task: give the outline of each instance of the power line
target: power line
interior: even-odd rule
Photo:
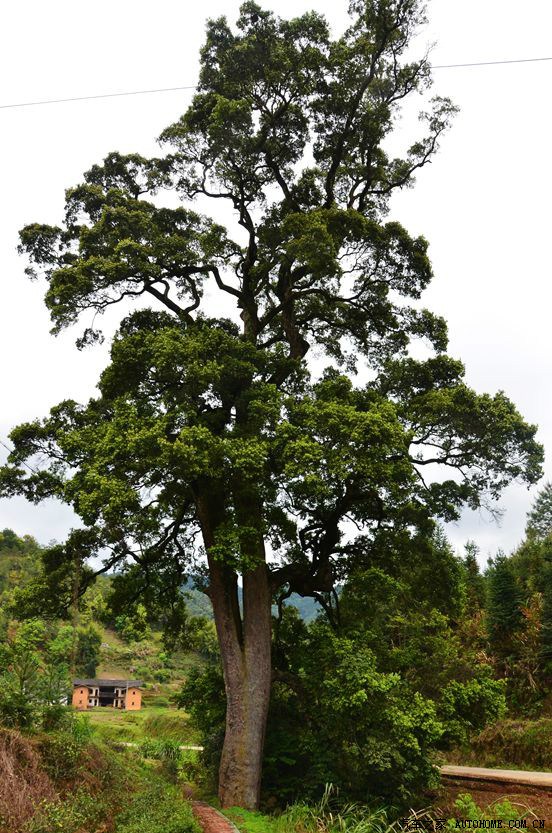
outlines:
[[[128,96],[143,95],[185,90],[196,89],[196,85],[184,86],[143,90],[128,91],[75,97],[45,100],[24,102],[0,105],[0,109],[6,109],[46,105],[100,99]]]
[[[37,470],[32,467],[26,463],[27,462],[22,461],[23,465],[30,471],[35,474],[38,474]],[[1,445],[11,454],[13,450],[4,442],[0,439],[0,445]]]
[[[515,59],[495,61],[485,61],[469,63],[463,63],[443,65],[436,65],[432,66],[432,69],[458,68],[468,67],[489,66],[511,64],[541,62],[552,61],[552,57],[541,57],[539,58]]]
[[[169,92],[191,90],[197,89],[197,85],[189,85],[164,88],[141,90],[125,91],[119,92],[43,100],[22,102],[0,105],[0,109],[9,109],[86,101],[112,98],[154,94]],[[441,65],[433,65],[432,69],[467,68],[471,67],[492,66],[552,61],[552,57],[541,57],[537,58],[514,59],[495,61],[487,61]]]

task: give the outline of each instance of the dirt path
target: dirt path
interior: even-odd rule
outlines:
[[[203,833],[237,833],[237,828],[221,815],[217,810],[202,802],[193,801],[192,805],[193,811],[196,818],[199,822],[203,830]]]

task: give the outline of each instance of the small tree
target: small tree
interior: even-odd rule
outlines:
[[[522,604],[523,600],[521,592],[512,569],[511,561],[502,554],[499,554],[492,565],[489,575],[489,584],[487,606],[487,624],[489,639],[492,649],[503,659],[509,656],[512,651],[512,637],[516,631],[520,629],[523,623]]]
[[[469,612],[473,613],[482,609],[485,605],[486,590],[485,589],[485,579],[481,574],[477,558],[479,550],[475,542],[470,540],[465,544],[465,554],[464,561],[466,576],[466,600]]]
[[[548,683],[552,678],[552,558],[549,556],[546,560],[542,578],[543,591],[542,596],[541,624],[540,635],[540,647],[539,656],[543,672],[543,675]]]
[[[527,519],[526,531],[528,538],[532,538],[543,539],[552,533],[552,482],[547,482],[537,495],[528,514]]]
[[[79,629],[77,639],[76,664],[76,673],[85,677],[94,678],[96,674],[96,670],[100,660],[101,634],[92,626]]]
[[[143,604],[136,604],[134,608],[116,618],[115,626],[124,641],[129,642],[139,642],[144,640],[150,632],[147,615],[147,611]]]
[[[25,494],[35,502],[54,495],[72,505],[85,525],[46,558],[64,604],[70,605],[73,569],[90,555],[104,553],[104,572],[117,566],[130,598],[164,608],[169,619],[181,610],[183,584],[202,546],[209,574],[202,580],[212,602],[223,667],[227,705],[219,788],[222,805],[257,806],[271,682],[271,602],[295,593],[314,597],[335,620],[336,584],[374,552],[404,551],[410,540],[432,533],[434,516],[454,519],[465,504],[475,508],[495,497],[512,478],[538,479],[542,455],[534,434],[504,395],[477,395],[464,384],[462,364],[445,356],[446,325],[417,303],[432,276],[426,241],[386,218],[392,193],[413,183],[415,173],[431,161],[455,108],[439,97],[421,117],[425,132],[398,158],[390,158],[384,146],[405,99],[429,88],[430,69],[427,57],[411,62],[404,57],[425,15],[419,0],[350,0],[351,26],[334,40],[323,17],[313,12],[285,22],[251,2],[243,3],[235,30],[222,18],[208,23],[197,93],[185,115],[162,134],[171,152],[161,160],[113,153],[85,174],[84,182],[68,191],[63,226],[30,225],[21,232],[21,247],[48,282],[46,301],[57,332],[80,317],[135,298],[155,304],[124,319],[112,344],[111,363],[102,376],[99,397],[83,407],[69,400],[54,408],[47,420],[18,427],[11,435],[15,450],[0,477],[2,494]],[[234,212],[227,228],[189,208],[192,201],[227,203]],[[435,350],[427,362],[408,358],[408,345],[420,337]],[[177,208],[163,206],[151,196],[162,187],[173,188],[185,203]],[[313,349],[325,359],[326,371],[314,381],[307,358]],[[38,453],[51,464],[34,474],[21,464]],[[369,368],[369,384],[355,387],[346,374]],[[36,588],[45,606],[53,599],[47,577]],[[98,339],[98,332],[86,329],[79,346]],[[430,480],[437,465],[452,475]],[[93,576],[82,570],[82,592]],[[229,317],[212,318],[215,308]]]

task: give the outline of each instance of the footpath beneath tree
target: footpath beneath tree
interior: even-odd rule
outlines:
[[[221,815],[217,810],[202,802],[194,801],[192,805],[194,814],[203,829],[203,833],[237,833],[236,827]]]

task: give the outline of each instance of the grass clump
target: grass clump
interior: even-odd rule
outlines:
[[[181,752],[180,745],[177,741],[153,738],[146,738],[141,743],[139,748],[142,755],[146,758],[157,760],[167,760],[178,761],[181,756]]]
[[[300,803],[290,806],[281,816],[271,817],[234,807],[224,813],[235,823],[241,833],[400,833],[417,829],[430,830],[435,829],[432,810],[423,810],[412,814],[407,818],[390,821],[384,808],[375,810],[356,804],[336,805],[335,796],[330,786],[321,801],[313,805]],[[456,818],[447,820],[446,830],[456,830],[456,819],[483,820],[493,819],[505,822],[516,822],[535,814],[524,805],[505,800],[495,802],[485,810],[478,806],[470,794],[464,793],[455,801]]]

